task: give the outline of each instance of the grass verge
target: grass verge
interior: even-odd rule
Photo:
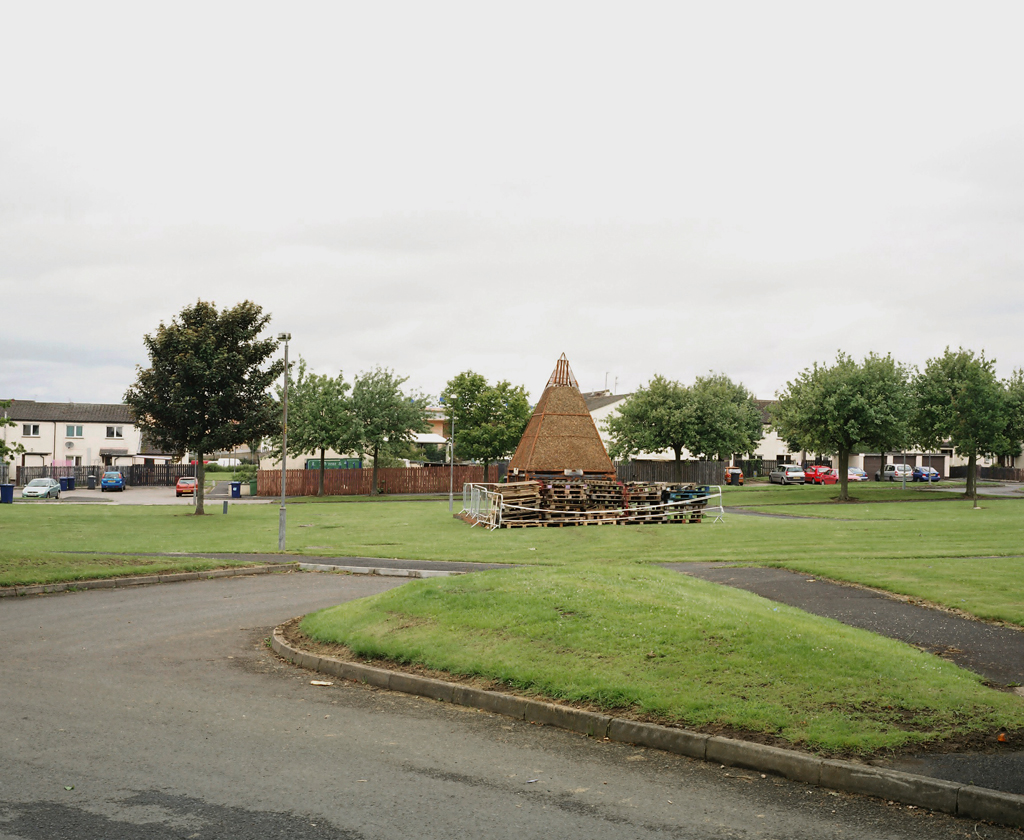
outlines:
[[[991,733],[1000,727],[1024,729],[1024,705],[1017,697],[984,687],[980,678],[942,660],[899,643],[762,599],[749,593],[722,588],[659,568],[632,563],[588,562],[416,582],[380,595],[314,613],[302,620],[301,630],[316,641],[346,645],[356,654],[484,678],[547,697],[588,704],[623,715],[706,730],[753,733],[829,754],[862,754]]]
[[[250,562],[227,560],[211,560],[193,557],[183,558],[157,557],[41,554],[31,559],[4,557],[0,555],[0,587],[80,581],[130,576],[200,571],[229,567],[240,567],[257,565]]]

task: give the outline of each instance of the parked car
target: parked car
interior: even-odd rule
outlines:
[[[193,477],[182,477],[177,480],[175,488],[177,497],[184,495],[195,495],[197,486],[197,478]]]
[[[868,481],[869,479],[867,474],[863,469],[855,468],[848,468],[848,481]]]
[[[806,480],[804,470],[799,465],[787,464],[779,466],[769,474],[770,483],[778,483],[783,485],[790,484],[804,484]]]
[[[817,484],[823,484],[830,483],[823,480],[823,477],[829,472],[831,468],[818,465],[820,466],[811,466],[804,469],[806,483]]]
[[[915,467],[912,474],[914,481],[938,482],[942,476],[934,468],[926,466]]]
[[[38,478],[30,481],[22,490],[22,498],[50,498],[59,499],[60,495],[60,485],[58,481],[52,478]]]
[[[913,467],[903,464],[886,464],[881,472],[875,472],[875,480],[896,481],[910,481],[913,477]]]
[[[737,484],[742,486],[744,483],[744,476],[742,470],[737,467],[727,467],[725,470],[724,484],[728,485]]]
[[[101,478],[101,492],[117,490],[122,492],[125,488],[126,484],[123,474],[118,471],[105,471]]]
[[[826,468],[825,471],[818,474],[818,480],[816,483],[824,485],[833,485],[839,482],[839,470],[834,468]]]

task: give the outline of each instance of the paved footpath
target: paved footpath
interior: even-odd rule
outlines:
[[[821,580],[807,574],[781,569],[736,566],[719,563],[670,563],[667,567],[701,579],[749,591],[769,599],[911,644],[945,658],[1002,686],[1024,685],[1024,632],[1015,628],[995,626],[936,609],[918,605],[872,590]],[[886,766],[909,772],[978,785],[1024,795],[1024,752],[1012,748],[1006,752],[993,754],[923,755],[887,762]]]

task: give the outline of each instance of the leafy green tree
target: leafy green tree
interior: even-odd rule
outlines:
[[[484,468],[484,483],[488,481],[489,464],[514,453],[530,419],[531,411],[524,387],[511,385],[508,381],[502,381],[493,386],[488,385],[484,376],[470,371],[464,371],[448,382],[441,398],[455,424],[454,444],[461,459],[482,461]]]
[[[293,380],[289,372],[288,417],[288,456],[299,457],[309,452],[319,452],[320,466],[319,473],[318,496],[324,496],[325,456],[328,450],[345,453],[358,448],[360,442],[350,400],[348,396],[351,386],[345,382],[341,373],[336,377],[311,373],[307,368],[305,360],[300,356],[297,376]],[[274,443],[275,450],[280,453],[281,439],[279,433]],[[283,388],[279,386],[277,390],[280,399]]]
[[[681,455],[690,433],[691,419],[691,399],[687,389],[679,383],[656,374],[646,387],[642,387],[629,396],[619,408],[617,413],[608,418],[604,426],[611,439],[609,454],[614,460],[643,453],[655,453],[671,448],[675,455],[675,480],[681,481]]]
[[[5,437],[0,440],[0,461],[13,461],[15,456],[24,452],[24,448],[20,443],[8,444]],[[6,401],[0,401],[0,427],[17,427],[17,422],[9,417],[7,411],[11,404],[11,400]]]
[[[910,436],[911,395],[909,386],[910,370],[888,356],[870,354],[860,363],[840,352],[833,366],[820,366],[816,363],[788,384],[771,410],[773,426],[792,450],[806,450],[818,453],[837,453],[840,484],[840,501],[849,501],[848,484],[849,454],[867,451],[890,451],[905,446]]]
[[[1021,455],[1021,447],[1024,440],[1024,370],[1018,368],[1005,383],[1007,406],[1007,422],[1004,436],[1006,440],[1002,451],[998,453],[1004,458],[1013,458]]]
[[[186,307],[169,325],[162,322],[154,334],[143,336],[151,364],[145,369],[137,365],[137,380],[124,394],[125,403],[133,410],[136,424],[147,433],[152,441],[168,451],[196,451],[198,486],[196,496],[196,515],[204,514],[204,455],[221,450],[228,450],[275,431],[282,421],[270,388],[283,369],[283,361],[269,362],[279,343],[273,338],[259,338],[271,319],[257,304],[247,301],[219,312],[213,303],[201,301]]]
[[[391,370],[379,368],[358,376],[352,389],[351,403],[357,430],[356,435],[361,447],[373,456],[372,494],[376,495],[379,491],[378,478],[378,465],[382,456],[387,456],[411,442],[415,433],[428,430],[429,426],[426,419],[427,398],[420,396],[406,396],[401,390],[401,385],[408,379],[396,377]]]
[[[755,398],[742,384],[734,383],[724,374],[711,373],[708,377],[698,377],[693,386],[688,389],[687,423],[684,439],[685,447],[694,455],[705,459],[728,460],[733,453],[751,453],[763,436],[763,416]]]
[[[943,355],[929,360],[914,382],[915,400],[914,426],[922,443],[936,446],[948,440],[960,454],[968,457],[966,497],[976,499],[976,469],[978,456],[1006,452],[1014,447],[1020,452],[1021,439],[1011,441],[1008,435],[1016,435],[1007,388],[995,377],[995,359],[986,359],[984,353],[976,357],[973,352],[962,348],[954,351],[947,347]]]

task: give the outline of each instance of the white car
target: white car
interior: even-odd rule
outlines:
[[[39,478],[31,480],[23,489],[22,494],[23,498],[51,498],[59,499],[60,495],[60,485],[58,481],[52,478]]]
[[[886,464],[881,472],[875,472],[875,480],[894,481],[900,482],[913,480],[913,466],[902,464]]]
[[[802,467],[794,464],[784,464],[779,466],[769,474],[769,479],[770,483],[778,483],[783,485],[792,484],[806,484],[806,476]]]

